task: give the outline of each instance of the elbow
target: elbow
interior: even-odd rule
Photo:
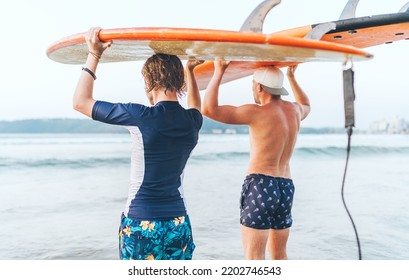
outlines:
[[[208,116],[209,111],[209,107],[205,99],[203,103],[202,101],[201,108],[201,113],[206,116]]]
[[[73,95],[72,100],[72,105],[73,109],[85,115],[90,116],[91,116],[91,112],[95,101],[92,97],[92,91],[84,91],[80,89],[82,88],[77,88]]]
[[[208,106],[202,105],[201,111],[202,115],[203,115],[210,118],[214,116],[214,110],[212,110],[212,108]]]
[[[79,111],[81,111],[82,106],[83,107],[81,102],[78,100],[74,98],[73,100],[73,104],[72,105],[74,110]]]
[[[92,115],[91,114],[90,108],[93,106],[90,107],[90,104],[86,101],[88,100],[83,100],[74,98],[73,100],[73,104],[72,105],[74,110],[78,111],[79,112],[88,116]]]
[[[309,104],[308,106],[306,106],[303,108],[301,120],[303,120],[310,114],[311,110],[311,108]]]
[[[209,112],[208,108],[206,106],[202,106],[201,111],[202,115],[208,116]]]
[[[308,106],[307,105],[305,112],[306,110],[306,116],[310,114],[311,110],[311,107],[309,103]]]

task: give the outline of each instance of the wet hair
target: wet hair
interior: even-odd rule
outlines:
[[[181,60],[177,56],[173,55],[161,54],[156,54],[149,57],[144,64],[141,72],[144,78],[145,82],[145,88],[146,92],[163,88],[165,89],[165,95],[168,90],[176,93],[179,98],[184,95],[183,88],[185,87],[184,70]]]

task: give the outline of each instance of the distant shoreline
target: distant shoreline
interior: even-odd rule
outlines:
[[[87,119],[69,119],[55,118],[53,119],[31,119],[11,121],[0,121],[0,134],[27,133],[73,133],[77,134],[92,133],[129,133],[121,127],[106,124]],[[209,134],[222,135],[235,134],[248,134],[248,127],[244,125],[228,125],[204,118],[201,134]],[[341,134],[345,133],[345,128],[328,127],[320,128],[311,128],[303,127],[299,130],[301,134]],[[367,133],[366,131],[362,131],[356,130],[356,133]]]
[[[5,121],[0,121],[0,133],[5,133],[9,134],[16,133],[85,133],[127,133],[129,132],[121,127],[106,124],[87,119],[25,119],[27,120]],[[203,124],[201,131],[202,134],[248,134],[248,127],[244,125],[228,125],[205,118]],[[346,131],[342,128],[302,128],[300,133],[311,134],[330,134],[343,133]]]

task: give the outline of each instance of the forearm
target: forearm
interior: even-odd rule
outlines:
[[[301,87],[300,87],[298,83],[294,77],[289,77],[289,81],[293,92],[295,97],[296,102],[302,105],[305,105],[310,106],[310,102],[308,97]]]
[[[301,120],[305,119],[310,112],[311,111],[310,102],[308,97],[301,87],[299,85],[294,76],[289,76],[288,78],[293,92],[295,97],[296,103],[300,105],[301,111]]]
[[[85,36],[85,40],[87,44],[89,52],[85,65],[81,74],[74,93],[73,100],[73,105],[74,109],[88,116],[88,117],[92,117],[92,110],[95,103],[93,96],[94,79],[96,79],[95,75],[97,68],[98,63],[104,50],[112,44],[112,42],[104,42],[100,41],[99,37],[99,33],[102,29],[98,27],[91,27]]]
[[[73,105],[74,109],[90,117],[92,113],[92,108],[95,102],[93,98],[94,78],[85,70],[81,72],[74,94],[73,99]],[[87,58],[84,68],[87,68],[95,74],[97,69],[98,62],[98,58],[90,53]]]
[[[201,100],[199,88],[198,88],[196,80],[194,73],[194,69],[188,69],[187,74],[187,95],[188,108],[195,108],[199,110],[200,112],[201,108]]]
[[[222,79],[224,71],[216,69],[213,76],[208,85],[206,89],[204,98],[203,102],[202,111],[203,114],[210,117],[214,116],[216,113],[218,105],[219,107],[218,97],[219,93],[219,89]]]

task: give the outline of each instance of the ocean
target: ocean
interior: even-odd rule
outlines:
[[[130,164],[130,139],[128,134],[0,134],[0,260],[35,260],[60,259],[95,260],[118,259],[117,230],[128,192]],[[409,260],[409,169],[409,135],[380,135],[354,134],[345,187],[345,199],[358,231],[363,259],[374,260]],[[292,174],[296,189],[293,211],[294,222],[288,243],[288,255],[290,259],[305,260],[352,260],[358,258],[358,248],[353,228],[341,201],[341,188],[346,156],[347,136],[342,134],[314,135],[301,134],[292,159]],[[187,164],[184,180],[184,188],[196,246],[194,260],[243,260],[238,214],[239,196],[249,157],[249,144],[248,135],[202,135]]]

